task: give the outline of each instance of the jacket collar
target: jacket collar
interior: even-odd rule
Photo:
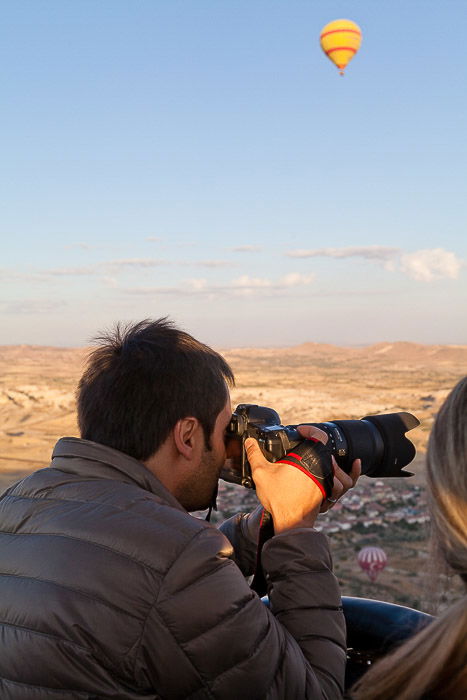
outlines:
[[[182,506],[161,482],[140,462],[132,457],[110,447],[92,441],[71,437],[64,437],[59,440],[55,446],[52,455],[51,467],[67,472],[90,478],[104,478],[136,484],[146,490],[159,496],[170,505],[186,512]]]

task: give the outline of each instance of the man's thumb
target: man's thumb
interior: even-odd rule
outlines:
[[[265,460],[263,453],[262,453],[258,443],[254,438],[249,437],[245,441],[245,448],[248,460],[253,469],[260,464],[259,463]]]

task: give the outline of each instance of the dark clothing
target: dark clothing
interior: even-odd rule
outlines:
[[[345,660],[345,629],[339,593],[325,536],[311,529],[303,529],[273,537],[264,547],[262,559],[270,587],[270,611],[250,589],[236,563],[231,543],[218,529],[189,515],[168,491],[140,462],[108,447],[80,439],[64,438],[57,443],[51,464],[8,489],[0,499],[0,697],[4,700],[72,700],[98,698],[138,698],[247,700],[251,698],[341,698]],[[249,561],[253,544],[245,539],[245,519],[239,518],[225,526],[237,548],[238,562],[242,566],[242,546]]]

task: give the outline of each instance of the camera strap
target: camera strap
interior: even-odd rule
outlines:
[[[332,453],[329,447],[319,441],[312,439],[306,439],[294,447],[292,451],[287,452],[283,458],[279,459],[276,463],[283,463],[295,467],[307,475],[314,482],[321,492],[324,499],[331,496],[332,492],[334,477],[334,472],[332,464]]]
[[[216,486],[215,486],[207,514],[205,518],[206,521],[210,522],[211,515],[213,510],[217,511],[217,499],[219,486],[219,482],[217,482]]]
[[[272,516],[269,512],[263,509],[259,529],[257,551],[255,573],[250,587],[260,596],[266,595],[267,589],[267,584],[261,562],[261,555],[263,546],[268,540],[274,536],[274,528]]]

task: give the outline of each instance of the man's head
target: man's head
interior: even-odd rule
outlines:
[[[111,447],[142,461],[148,460],[161,446],[179,421],[187,417],[195,417],[199,422],[203,431],[207,450],[211,450],[211,437],[219,414],[224,410],[229,396],[227,386],[235,381],[228,363],[217,353],[188,334],[178,329],[166,317],[155,321],[147,320],[124,327],[117,325],[113,331],[94,339],[98,346],[90,355],[87,367],[79,383],[77,395],[79,425],[82,437]]]
[[[219,476],[226,459],[225,433],[231,418],[230,397],[217,417],[210,438],[210,447],[207,448],[203,430],[198,420],[190,416],[178,421],[166,442],[152,459],[145,462],[146,467],[155,474],[184,507],[188,511],[201,510],[210,506],[213,502],[217,489]]]

